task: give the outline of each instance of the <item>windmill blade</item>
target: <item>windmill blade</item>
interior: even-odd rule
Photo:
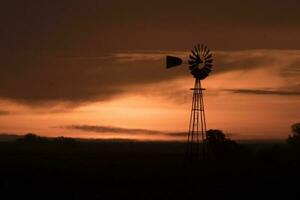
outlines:
[[[208,72],[207,72],[203,69],[201,70],[199,75],[200,75],[202,79],[208,76]]]
[[[213,61],[213,59],[208,59],[210,60],[205,60],[205,63],[212,63]]]
[[[204,46],[205,45],[201,44],[201,53],[203,50]]]
[[[190,60],[187,62],[191,65],[198,65],[200,63],[198,61],[194,60]]]
[[[199,51],[196,45],[194,47],[195,53],[196,51],[197,56],[199,56]]]
[[[209,55],[205,56],[205,59],[209,59],[212,58],[212,54],[207,54]]]
[[[189,58],[193,60],[197,60],[197,57],[192,56],[194,55],[189,55]]]
[[[208,63],[207,64],[206,62],[205,67],[210,68],[212,68],[213,65]]]
[[[212,70],[212,69],[205,67],[202,69],[209,74]]]
[[[193,64],[189,66],[190,70],[195,70],[193,69],[197,68],[198,64]]]
[[[203,53],[203,55],[204,57],[208,55],[210,52],[208,48],[209,47],[206,47]]]
[[[203,55],[204,57],[207,50],[207,46],[205,46],[203,50]]]
[[[170,56],[166,56],[166,68],[169,68],[177,66],[182,64],[182,59],[178,57]]]
[[[198,56],[194,50],[192,49],[191,51],[194,56]]]
[[[205,52],[204,56],[207,56],[210,52],[211,51],[207,48]]]

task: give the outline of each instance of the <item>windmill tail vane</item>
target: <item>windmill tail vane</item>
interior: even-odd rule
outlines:
[[[182,60],[181,58],[172,56],[166,56],[166,67],[169,68],[181,65],[183,61]]]

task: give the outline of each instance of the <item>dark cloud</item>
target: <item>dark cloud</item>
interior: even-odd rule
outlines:
[[[264,95],[272,95],[289,96],[300,96],[300,89],[299,91],[295,91],[277,90],[260,90],[242,89],[225,89],[225,91],[228,91],[233,93],[242,94],[247,94]]]
[[[128,134],[137,135],[142,134],[161,134],[161,132],[152,130],[144,129],[134,129],[124,128],[109,126],[100,126],[82,125],[72,125],[68,126],[61,127],[64,128],[78,130],[89,132],[105,133],[109,133]]]
[[[190,75],[185,66],[166,70],[164,64],[165,55],[169,54],[173,54],[185,57],[189,52],[167,52],[146,52],[108,55],[100,57],[38,57],[32,60],[14,60],[0,68],[0,98],[9,100],[34,106],[43,106],[56,105],[60,104],[71,107],[80,105],[84,103],[98,101],[105,101],[128,92],[128,86],[133,85],[137,85],[142,89],[145,84],[175,79]],[[245,70],[261,67],[276,65],[277,60],[283,56],[289,58],[285,64],[285,68],[295,68],[299,61],[297,51],[290,53],[290,51],[254,51],[237,51],[233,52],[215,51],[214,53],[216,62],[212,75],[232,70],[240,69]]]
[[[0,38],[1,45],[0,50],[0,99],[7,99],[33,106],[56,104],[63,101],[70,106],[76,106],[86,102],[107,100],[125,92],[128,85],[150,83],[177,78],[188,75],[183,67],[166,73],[163,62],[164,54],[154,60],[144,59],[120,62],[119,58],[111,55],[122,52],[137,52],[143,50],[187,50],[200,39],[215,50],[260,49],[270,48],[283,49],[294,49],[300,47],[300,21],[298,9],[300,2],[292,0],[282,1],[271,0],[242,2],[237,0],[221,1],[205,1],[193,0],[188,3],[184,1],[168,0],[164,1],[156,0],[149,2],[134,0],[125,1],[121,0],[107,1],[59,0],[61,1],[5,1],[0,8],[0,21],[1,25]],[[261,55],[244,55],[240,57],[224,53],[220,53],[216,59],[215,73],[227,70],[252,68],[263,64],[275,62],[272,58]]]
[[[70,125],[68,126],[62,126],[58,128],[61,128],[74,130],[78,130],[86,132],[92,132],[104,134],[117,134],[118,136],[123,134],[128,135],[163,135],[175,137],[182,137],[186,136],[187,133],[183,132],[166,132],[154,130],[146,129],[123,128],[119,127],[109,126],[103,126],[83,125]]]
[[[187,132],[165,132],[164,135],[174,137],[187,137]]]
[[[1,110],[0,110],[0,116],[7,115],[11,114],[7,111]]]
[[[3,27],[1,34],[3,41],[2,46],[9,47],[9,52],[15,48],[19,49],[19,53],[23,55],[22,50],[42,54],[65,54],[76,53],[88,55],[101,52],[146,49],[185,49],[200,39],[207,42],[215,49],[282,48],[298,48],[300,43],[298,36],[300,29],[299,9],[300,3],[296,0],[262,0],[242,1],[236,0],[218,1],[192,0],[188,1],[174,0],[155,0],[148,2],[137,0],[127,0],[102,1],[94,0],[87,1],[81,0],[62,0],[58,1],[7,1],[1,4],[0,13],[0,21]]]
[[[65,102],[72,106],[92,101],[100,101],[107,100],[117,95],[121,95],[126,90],[126,86],[133,84],[142,84],[155,82],[170,79],[184,75],[183,69],[169,71],[167,74],[161,61],[146,61],[118,63],[114,61],[115,57],[111,56],[111,61],[101,60],[77,60],[49,59],[45,58],[32,62],[5,66],[0,69],[0,97],[29,105],[43,105],[49,103]]]
[[[281,75],[285,77],[296,77],[300,78],[300,59],[299,60],[295,60],[295,61],[292,66],[291,64],[290,67],[286,68],[283,68],[281,71]],[[300,58],[300,53],[299,52],[299,56]]]

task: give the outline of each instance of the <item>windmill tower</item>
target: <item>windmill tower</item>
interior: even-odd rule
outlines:
[[[213,63],[212,54],[206,45],[200,44],[194,46],[189,56],[188,63],[190,72],[195,79],[195,83],[193,88],[190,89],[193,91],[192,104],[189,125],[189,129],[187,137],[187,149],[186,153],[188,157],[193,158],[200,157],[202,152],[202,157],[205,158],[208,150],[206,143],[206,130],[207,132],[205,113],[203,94],[204,89],[201,85],[201,80],[205,79],[209,74],[212,70]],[[167,56],[166,59],[167,68],[175,67],[183,63],[182,59],[177,57],[171,56]]]

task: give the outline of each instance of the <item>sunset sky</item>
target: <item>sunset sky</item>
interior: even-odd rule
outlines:
[[[202,81],[202,86],[206,88],[204,97],[208,129],[221,129],[233,139],[287,139],[292,124],[300,121],[300,1],[296,0],[207,1],[195,0],[188,1],[162,0],[143,1],[139,0],[86,1],[80,0],[61,0],[57,1],[29,0],[27,1],[2,1],[0,8],[0,133],[21,134],[32,132],[40,135],[94,138],[118,138],[152,140],[183,140],[188,127],[192,93],[190,89],[195,81],[185,65],[170,69],[165,69],[165,55],[172,55],[187,58],[194,44],[201,43],[208,45],[214,55],[214,68],[209,77]]]

